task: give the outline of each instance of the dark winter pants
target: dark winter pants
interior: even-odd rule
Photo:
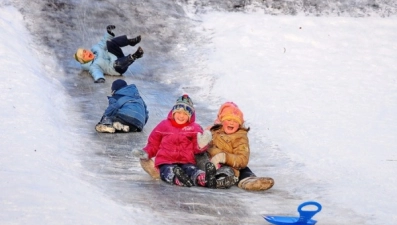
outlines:
[[[118,58],[114,63],[114,69],[121,74],[123,74],[134,61],[134,59],[129,56],[125,56],[121,48],[129,45],[129,42],[126,35],[121,35],[123,36],[119,36],[107,41],[106,43],[108,51],[113,54]]]
[[[203,173],[203,171],[198,169],[194,164],[164,164],[159,166],[160,172],[160,179],[164,181],[171,184],[174,184],[174,179],[175,175],[173,171],[173,168],[177,166],[181,167],[182,169],[189,178],[193,181],[194,185],[198,186],[197,185],[197,176],[201,173]]]
[[[256,175],[251,171],[249,167],[245,167],[245,168],[240,170],[239,181],[240,181],[248,177],[256,177]]]
[[[126,115],[120,114],[117,113],[112,119],[113,122],[119,122],[124,125],[128,125],[130,128],[130,132],[138,132],[142,131],[143,127],[143,124],[138,120],[132,117]],[[138,125],[139,123],[139,127]]]
[[[209,156],[208,156],[207,152],[204,153],[195,155],[196,163],[198,168],[205,171],[205,164],[208,162],[210,162]],[[240,170],[239,181],[240,181],[248,177],[256,177],[256,175],[251,171],[249,167],[245,167],[245,168]],[[220,170],[222,169],[217,169]],[[217,173],[218,175],[218,170]]]

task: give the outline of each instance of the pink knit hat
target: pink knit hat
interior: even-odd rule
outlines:
[[[238,122],[241,126],[244,122],[243,113],[238,107],[235,103],[231,102],[227,102],[223,104],[222,104],[218,112],[218,116],[216,120],[215,119],[215,124],[219,124],[223,122],[221,121],[228,120],[234,120]]]

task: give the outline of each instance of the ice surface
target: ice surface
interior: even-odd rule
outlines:
[[[160,0],[124,1],[61,1],[15,0],[0,3],[1,45],[1,62],[4,66],[1,87],[3,92],[1,144],[3,148],[0,154],[0,219],[3,224],[267,224],[262,214],[297,215],[296,209],[299,204],[310,199],[322,203],[323,210],[313,218],[320,224],[395,224],[397,219],[394,214],[396,193],[396,127],[396,48],[396,30],[395,18],[308,17],[270,16],[259,13],[211,12],[196,8],[193,1],[179,2]],[[222,101],[235,101],[243,110],[250,127],[251,155],[250,166],[258,176],[272,176],[277,183],[271,190],[264,192],[248,192],[234,187],[228,190],[211,190],[197,187],[183,188],[169,185],[161,181],[154,181],[140,168],[139,163],[130,153],[132,149],[144,146],[148,135],[155,125],[165,117],[179,95],[185,93],[191,95],[196,106],[198,122],[204,126],[211,124]],[[97,134],[94,128],[106,107],[112,81],[119,77],[108,77],[105,84],[95,84],[89,74],[82,72],[72,56],[78,47],[89,47],[101,38],[108,24],[116,24],[115,34],[142,35],[141,45],[146,55],[133,64],[123,78],[129,83],[135,83],[148,106],[150,113],[149,122],[142,133],[120,134]],[[126,53],[135,52],[136,46],[124,48]]]

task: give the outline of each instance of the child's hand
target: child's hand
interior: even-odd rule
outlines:
[[[148,155],[144,150],[140,149],[134,149],[133,151],[132,149],[132,154],[136,157],[140,158],[141,159],[147,160],[149,159]]]
[[[197,134],[197,140],[199,148],[201,149],[208,145],[211,141],[212,139],[212,135],[210,131],[208,130],[206,130],[202,133],[204,134],[198,133]]]
[[[114,38],[115,34],[111,31],[114,30],[116,28],[115,25],[108,25],[106,29],[107,29],[108,34],[112,35]]]

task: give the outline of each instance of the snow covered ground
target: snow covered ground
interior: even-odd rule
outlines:
[[[76,120],[81,123],[77,100],[68,91],[63,79],[72,79],[75,86],[79,85],[79,76],[61,77],[53,75],[65,73],[58,65],[53,52],[47,47],[35,44],[19,11],[9,5],[0,5],[0,60],[2,67],[2,119],[0,163],[0,224],[129,224],[134,223],[167,224],[183,224],[187,221],[162,215],[167,197],[163,192],[175,193],[193,202],[175,202],[176,211],[189,207],[189,212],[171,215],[196,219],[203,224],[223,224],[224,211],[245,218],[241,213],[253,214],[252,219],[226,221],[230,224],[268,224],[259,216],[263,214],[296,214],[296,206],[303,201],[314,200],[323,205],[323,210],[313,218],[320,224],[396,224],[397,184],[395,173],[397,169],[397,68],[397,25],[394,17],[388,18],[371,17],[365,18],[331,17],[272,16],[255,13],[210,12],[200,15],[195,14],[186,6],[185,11],[195,25],[194,31],[200,35],[197,49],[192,49],[196,43],[176,46],[179,51],[196,57],[199,68],[189,68],[189,62],[180,62],[185,70],[159,75],[153,74],[152,83],[160,82],[153,90],[169,84],[178,86],[175,90],[159,92],[171,96],[166,105],[158,108],[149,94],[151,89],[147,88],[143,91],[145,100],[149,103],[151,115],[149,123],[142,134],[132,134],[129,138],[145,139],[148,133],[167,112],[178,95],[187,92],[196,104],[199,120],[205,127],[214,118],[218,106],[225,101],[233,101],[240,106],[251,129],[250,136],[252,147],[250,166],[259,176],[271,176],[277,181],[273,189],[264,193],[249,193],[234,188],[223,191],[213,191],[201,188],[181,189],[148,179],[137,166],[136,159],[129,167],[132,174],[111,173],[130,184],[119,188],[120,197],[133,199],[128,203],[117,200],[112,188],[98,172],[88,171],[83,164],[90,149],[81,150],[86,143],[93,142],[94,131],[87,136],[75,131]],[[219,209],[215,215],[200,210],[200,196],[208,196],[203,203],[218,207],[217,200],[224,201],[225,211]],[[146,197],[145,192],[158,191],[155,199],[144,201],[136,195],[128,197],[129,192]],[[116,149],[139,147],[134,141],[121,147],[116,145]],[[99,120],[101,114],[99,110],[91,120]],[[101,136],[102,140],[114,139]],[[230,203],[230,197],[237,198]],[[135,79],[127,76],[130,82]],[[140,71],[137,63],[135,70]],[[91,128],[96,124],[87,124]]]
[[[317,192],[319,198],[328,199],[346,206],[363,215],[371,214],[374,219],[373,224],[397,224],[397,218],[394,212],[397,204],[390,199],[397,199],[397,180],[394,174],[397,168],[397,66],[395,62],[397,58],[396,27],[395,18],[348,18],[326,17],[317,18],[309,17],[275,17],[258,14],[252,15],[212,13],[204,17],[201,29],[211,34],[214,53],[210,55],[209,66],[217,77],[213,90],[213,94],[236,102],[245,111],[245,118],[252,129],[251,140],[261,140],[278,149],[264,159],[255,158],[255,150],[253,155],[255,164],[272,163],[277,165],[275,170],[283,169],[302,173],[319,185],[304,188],[306,192]],[[289,183],[284,172],[276,175],[277,186],[289,186],[293,189],[301,185]],[[277,164],[277,155],[279,151],[286,153],[295,166]]]

